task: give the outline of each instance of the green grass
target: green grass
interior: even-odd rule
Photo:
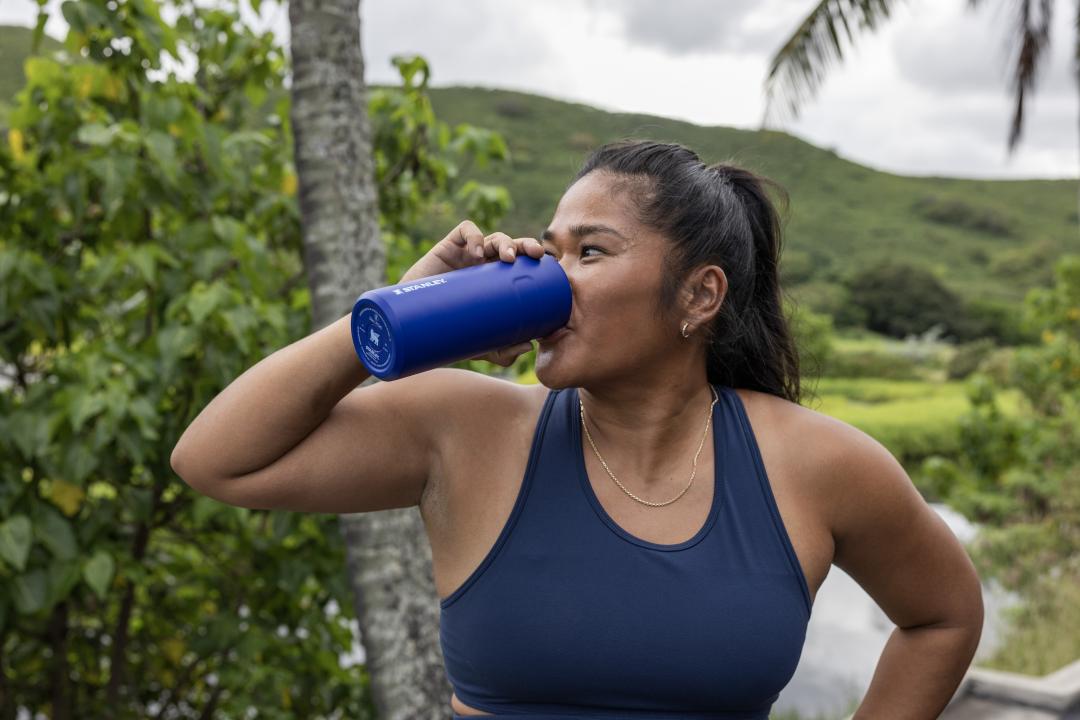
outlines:
[[[873,378],[820,378],[813,386],[816,395],[803,404],[812,409],[843,421],[865,432],[890,450],[906,467],[913,468],[924,458],[932,454],[955,456],[960,450],[956,422],[972,407],[967,399],[964,381],[940,382],[884,380]],[[1005,415],[1018,414],[1022,400],[1019,390],[1009,390],[998,393],[998,404]]]
[[[1070,570],[1067,566],[1059,577],[1044,576],[1037,581],[1034,587],[1024,592],[1024,602],[1005,611],[1008,628],[993,655],[977,664],[981,667],[1038,676],[1049,674],[1080,658],[1080,633],[1074,630],[1080,627],[1080,565],[1074,562]]]

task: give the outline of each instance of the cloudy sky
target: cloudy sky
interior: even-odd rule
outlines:
[[[756,128],[762,123],[765,78],[770,57],[814,4],[813,0],[550,0],[541,3],[509,0],[362,0],[362,35],[366,80],[377,84],[397,81],[391,55],[418,52],[431,62],[431,85],[465,84],[514,89],[590,104],[603,109],[661,115],[700,124]],[[1025,130],[1018,149],[1010,158],[1005,146],[1013,109],[1009,87],[1014,48],[1008,29],[1012,28],[1017,0],[984,0],[977,12],[968,9],[968,0],[906,0],[881,29],[860,36],[843,63],[832,67],[818,95],[806,104],[800,116],[777,127],[868,166],[901,174],[1001,178],[1077,178],[1079,166],[1080,102],[1070,52],[1076,32],[1069,21],[1073,3],[1057,0],[1050,48],[1026,107]],[[0,23],[33,25],[37,7],[33,0],[1,0]],[[268,0],[255,24],[270,28],[288,43],[287,8]],[[58,11],[53,13],[46,32],[60,38],[66,29]]]

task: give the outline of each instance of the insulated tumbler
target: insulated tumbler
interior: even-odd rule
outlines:
[[[351,323],[353,345],[359,357],[371,374],[383,380],[392,380],[551,334],[569,321],[572,303],[571,287],[565,273],[555,257],[545,253],[540,259],[518,254],[512,263],[500,260],[466,267],[413,281],[370,290],[360,295],[353,307]]]

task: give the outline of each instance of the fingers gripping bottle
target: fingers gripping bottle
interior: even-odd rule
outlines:
[[[569,322],[572,303],[570,283],[557,259],[545,253],[540,259],[518,254],[512,263],[504,261],[483,263],[412,281],[365,291],[354,303],[351,323],[353,344],[359,357],[371,374],[383,380],[392,380],[486,353],[499,348],[546,336]]]

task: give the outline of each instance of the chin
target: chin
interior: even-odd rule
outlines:
[[[577,384],[576,375],[571,368],[566,368],[557,360],[548,361],[544,355],[550,356],[554,353],[538,353],[534,371],[539,383],[550,389],[559,389],[576,386]]]

